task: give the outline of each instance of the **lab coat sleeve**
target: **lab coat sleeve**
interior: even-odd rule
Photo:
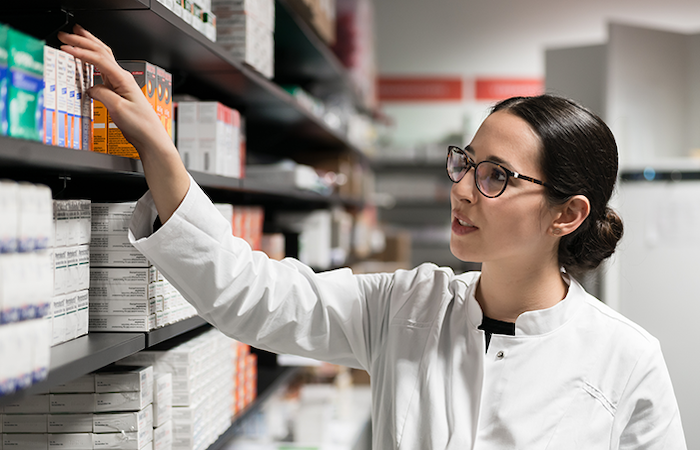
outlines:
[[[264,350],[310,357],[343,365],[368,369],[374,333],[369,328],[377,319],[368,316],[381,313],[382,296],[373,294],[386,290],[391,276],[355,276],[348,268],[317,274],[297,260],[288,258],[280,262],[268,258],[264,253],[252,250],[244,240],[233,236],[230,224],[218,211],[198,185],[191,179],[190,190],[172,217],[154,233],[152,225],[158,214],[149,191],[138,202],[130,226],[129,236],[134,246],[146,256],[196,309],[199,315],[229,336]]]
[[[652,344],[638,361],[625,387],[616,416],[616,425],[621,431],[618,445],[612,444],[611,448],[643,450],[682,450],[687,448],[678,407],[669,374],[658,341],[654,340]]]

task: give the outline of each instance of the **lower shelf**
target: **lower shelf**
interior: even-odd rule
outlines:
[[[208,324],[201,318],[197,316],[147,333],[110,333],[94,332],[51,348],[49,373],[46,379],[25,389],[4,397],[0,397],[0,406],[9,404],[21,398],[32,395],[46,393],[52,387],[66,382],[115,362],[137,352],[177,336],[199,328]]]

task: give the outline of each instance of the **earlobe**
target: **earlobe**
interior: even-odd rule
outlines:
[[[554,236],[562,236],[567,235],[575,231],[584,221],[590,213],[590,202],[587,197],[581,195],[577,195],[572,197],[564,204],[560,206],[560,212],[552,224],[550,231]]]

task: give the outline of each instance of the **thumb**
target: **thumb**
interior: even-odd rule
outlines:
[[[104,104],[108,111],[113,111],[116,107],[117,103],[123,100],[121,96],[108,87],[102,84],[91,87],[87,92],[88,95],[95,100],[99,101]]]

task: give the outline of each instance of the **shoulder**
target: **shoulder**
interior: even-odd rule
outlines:
[[[431,263],[424,263],[411,270],[399,270],[390,274],[380,274],[385,284],[390,309],[389,314],[392,319],[403,319],[425,323],[432,322],[445,305],[455,300],[464,301],[468,287],[479,276],[478,272],[456,275],[452,269],[447,267],[440,267]]]
[[[591,319],[596,321],[607,330],[612,335],[618,338],[623,339],[625,343],[631,344],[635,343],[640,346],[648,348],[649,346],[658,347],[658,340],[645,329],[622,314],[596,298],[589,294],[584,292],[584,311]]]
[[[607,369],[618,374],[630,373],[642,360],[657,359],[661,356],[661,347],[659,341],[644,328],[581,289],[583,298],[579,316],[581,320],[579,323],[585,335],[589,336],[589,347],[606,361]]]

